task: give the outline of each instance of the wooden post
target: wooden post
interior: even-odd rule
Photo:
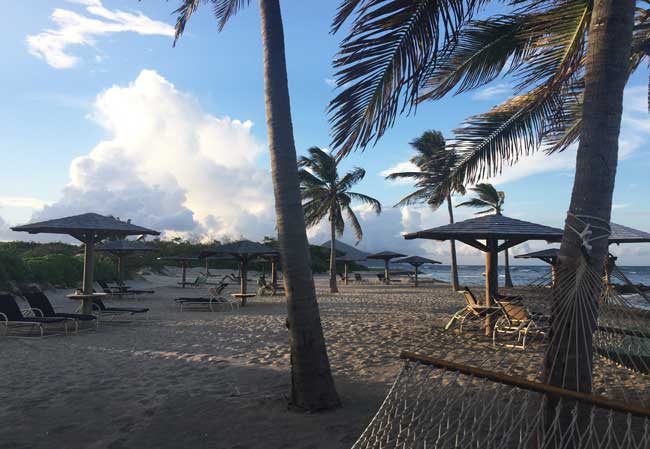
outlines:
[[[346,260],[344,263],[344,284],[347,285],[348,285],[348,263]]]
[[[551,286],[554,287],[556,286],[557,280],[557,262],[551,264]]]
[[[240,266],[241,275],[240,280],[240,292],[242,295],[246,295],[247,291],[247,259],[248,258],[244,257],[241,259]],[[247,298],[244,296],[242,296],[242,306],[245,306]]]
[[[415,271],[415,287],[419,286],[418,285],[418,264],[414,265]]]
[[[271,260],[271,281],[273,288],[277,288],[277,260],[275,256],[273,256]]]
[[[124,255],[120,253],[116,253],[117,259],[117,274],[120,287],[123,285],[123,275],[124,263],[123,259]]]
[[[94,274],[94,249],[95,237],[94,233],[90,233],[84,240],[84,266],[82,288],[83,295],[88,295],[93,293]],[[92,314],[92,299],[84,299],[82,302],[81,313],[86,314]]]
[[[187,265],[187,261],[183,260],[181,261],[182,273],[182,288],[185,288],[186,282],[186,275]]]
[[[497,251],[498,241],[494,239],[488,239],[487,242],[488,252],[486,253],[485,290],[485,306],[489,307],[492,306],[492,298],[498,291],[498,253]],[[492,319],[489,313],[486,319],[486,327],[485,332],[488,337],[492,334]]]
[[[206,255],[205,261],[206,277],[208,277],[210,276],[209,271],[209,259]]]
[[[385,265],[385,284],[390,284],[389,262],[389,259],[384,259]]]

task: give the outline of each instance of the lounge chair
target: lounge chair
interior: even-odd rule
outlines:
[[[386,282],[385,274],[383,273],[377,273],[376,276],[380,284],[381,282],[382,284]]]
[[[476,298],[469,288],[465,287],[464,289],[458,292],[462,294],[466,302],[466,306],[454,314],[444,328],[446,330],[450,329],[457,320],[459,323],[459,331],[462,332],[462,327],[466,321],[474,321],[482,319],[499,312],[500,310],[499,305],[489,306],[482,305]]]
[[[102,300],[98,298],[93,298],[93,312],[97,313],[101,317],[105,315],[108,316],[112,316],[129,314],[133,316],[143,314],[146,320],[148,317],[149,308],[118,307],[107,307]]]
[[[0,294],[0,323],[5,330],[4,334],[7,335],[10,327],[38,327],[42,338],[45,332],[45,327],[49,325],[63,325],[65,333],[68,334],[68,323],[71,319],[62,317],[58,318],[53,318],[34,316],[25,317],[23,312],[27,313],[29,310],[33,313],[38,313],[34,310],[28,309],[21,311],[13,296],[9,294]]]
[[[143,294],[153,294],[156,292],[153,290],[149,290],[135,289],[125,283],[118,280],[114,280],[115,287],[111,287],[117,289],[126,294],[140,295]]]
[[[528,334],[542,335],[546,333],[548,329],[548,320],[545,316],[529,312],[520,301],[509,301],[497,300],[496,304],[501,308],[502,314],[496,321],[493,331],[493,345],[496,345],[496,341],[498,334],[517,335],[517,343],[512,347],[525,349]]]
[[[235,300],[220,295],[228,284],[222,284],[217,287],[212,287],[208,289],[208,297],[189,298],[176,298],[174,301],[178,303],[182,313],[184,307],[208,306],[210,311],[214,311],[217,306],[229,306],[232,312],[235,308],[239,308],[239,302]]]
[[[284,286],[278,285],[275,286],[267,281],[262,275],[258,280],[258,295],[263,296],[267,293],[271,293],[271,296],[276,296],[276,294],[281,293],[284,295]]]
[[[362,283],[366,282],[365,278],[364,280],[361,274],[355,272],[354,275],[354,282],[357,283]]]
[[[84,314],[68,313],[56,312],[50,301],[43,292],[38,291],[36,292],[23,292],[22,295],[29,304],[32,310],[38,313],[41,317],[54,318],[67,318],[74,321],[75,327],[75,331],[79,332],[79,322],[94,322],[97,329],[99,321],[96,316]]]

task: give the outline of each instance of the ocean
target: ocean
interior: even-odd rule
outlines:
[[[510,269],[513,284],[523,286],[528,285],[543,276],[550,273],[550,267],[547,265],[512,265]],[[461,285],[475,286],[484,285],[484,278],[483,274],[486,268],[482,265],[459,265],[459,281]],[[639,284],[650,285],[650,266],[620,266],[621,271],[635,284]],[[443,281],[450,282],[451,278],[450,269],[449,265],[430,265],[419,268],[422,277],[432,277]],[[499,266],[499,273],[500,283],[502,284],[505,277],[503,266]],[[397,269],[399,265],[391,265],[393,270]]]

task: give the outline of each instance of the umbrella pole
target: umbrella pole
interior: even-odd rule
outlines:
[[[245,297],[247,290],[247,259],[243,258],[241,262],[241,270],[240,287],[240,291],[242,295],[242,306],[246,306],[246,297]]]
[[[344,265],[344,285],[348,285],[348,262],[345,262]]]
[[[486,252],[485,290],[485,306],[488,307],[492,306],[492,299],[498,291],[498,272],[497,274],[498,264],[497,242],[494,238],[487,241],[488,252]],[[490,336],[492,333],[492,319],[489,313],[486,318],[486,325],[485,332],[486,336]]]
[[[389,260],[387,259],[385,259],[385,284],[390,284],[390,280],[389,265]]]
[[[209,270],[209,259],[207,256],[205,259],[205,260],[206,277],[210,277]]]
[[[418,265],[414,265],[415,271],[415,287],[418,287]]]
[[[93,288],[94,278],[93,274],[94,250],[95,237],[93,233],[89,235],[84,242],[84,266],[82,288],[84,295],[89,295],[93,293]],[[83,314],[92,314],[92,299],[88,299],[83,299],[81,309]]]
[[[183,261],[181,262],[182,272],[182,288],[185,288],[186,282],[186,281],[187,262]]]
[[[277,264],[275,258],[273,258],[271,262],[271,281],[273,288],[277,288]]]
[[[119,254],[117,256],[117,273],[119,284],[121,287],[123,284],[123,265],[124,267],[123,255]]]

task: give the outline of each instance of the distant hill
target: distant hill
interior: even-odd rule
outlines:
[[[360,250],[352,246],[342,242],[336,239],[335,244],[336,250],[342,252],[346,255],[352,257],[364,258],[370,254]],[[331,241],[329,240],[320,245],[320,246],[328,248],[330,247]]]

